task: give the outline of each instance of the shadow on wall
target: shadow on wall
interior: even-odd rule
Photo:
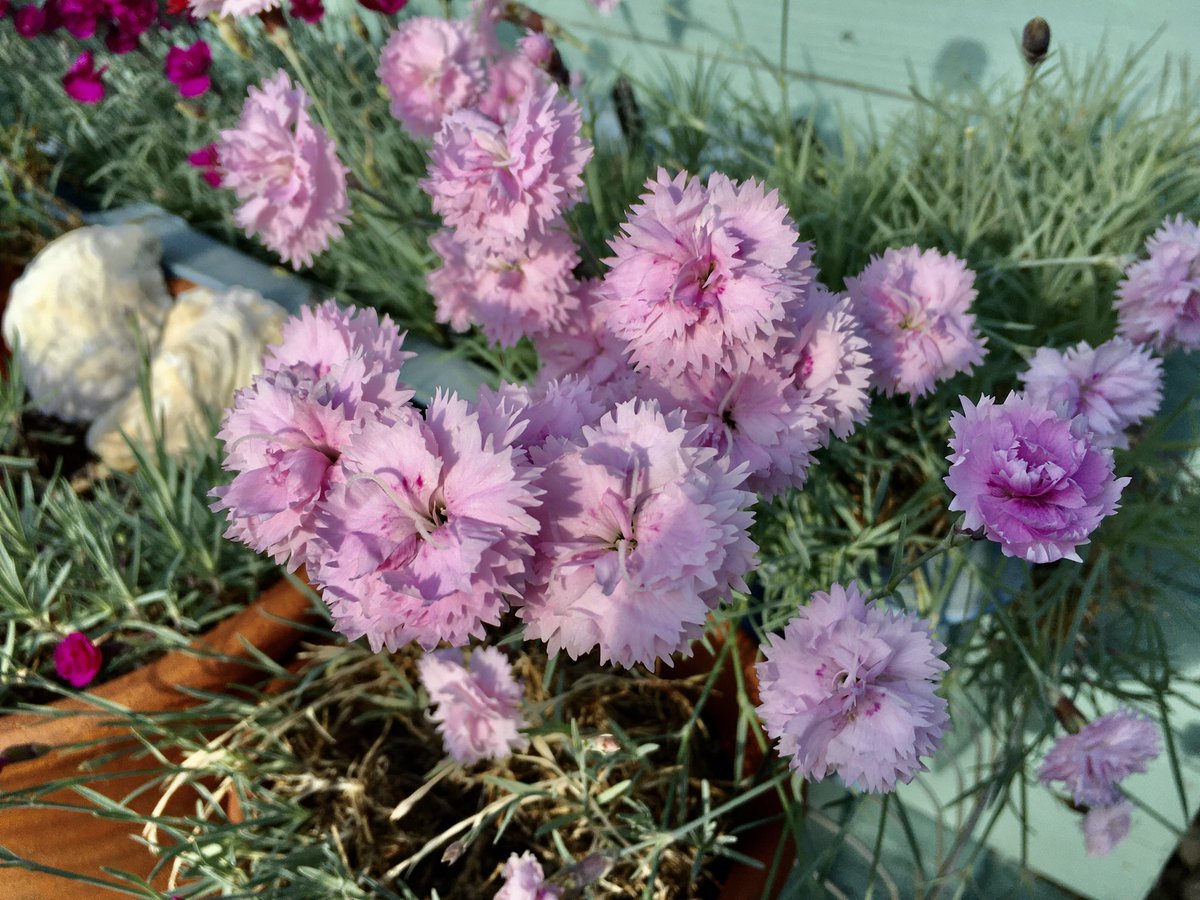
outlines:
[[[965,38],[954,38],[943,45],[934,60],[932,68],[932,77],[935,84],[939,87],[950,92],[957,92],[976,88],[982,84],[983,76],[988,64],[988,53],[984,45],[978,41]]]

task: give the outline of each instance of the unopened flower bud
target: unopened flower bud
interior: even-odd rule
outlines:
[[[1022,49],[1027,63],[1032,67],[1036,66],[1044,60],[1049,49],[1051,35],[1050,28],[1046,20],[1040,17],[1035,17],[1025,24],[1022,39]]]

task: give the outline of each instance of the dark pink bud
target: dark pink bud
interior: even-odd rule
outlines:
[[[17,32],[23,38],[32,38],[37,36],[45,30],[46,18],[44,11],[38,7],[31,4],[20,8],[14,13],[14,25]]]
[[[80,632],[72,632],[55,648],[54,655],[55,668],[58,676],[77,688],[84,687],[92,682],[100,670],[102,663],[102,654],[86,635]]]
[[[221,175],[219,169],[219,158],[216,144],[211,144],[189,154],[187,158],[190,165],[201,170],[201,176],[209,185],[216,188],[221,186]]]
[[[322,0],[291,0],[290,11],[291,15],[310,24],[316,24],[323,18],[325,11]]]

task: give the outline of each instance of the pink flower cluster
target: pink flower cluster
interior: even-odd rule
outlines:
[[[311,264],[313,257],[340,236],[349,211],[346,181],[347,169],[338,158],[332,139],[314,123],[308,109],[311,101],[301,86],[293,87],[287,73],[281,69],[257,88],[251,87],[237,127],[222,131],[216,148],[222,185],[234,191],[241,203],[234,218],[250,235],[258,233],[264,244],[298,269]]]
[[[1082,825],[1088,854],[1105,857],[1129,832],[1132,807],[1121,792],[1120,783],[1131,774],[1145,772],[1149,763],[1161,753],[1161,737],[1157,726],[1147,718],[1127,709],[1121,709],[1094,720],[1075,733],[1060,737],[1047,755],[1038,773],[1038,778],[1046,787],[1059,782],[1070,792],[1073,803],[1087,809]]]
[[[502,871],[504,886],[494,895],[494,900],[559,900],[563,895],[563,888],[546,883],[543,868],[532,853],[527,851],[519,855],[514,853],[509,857]]]
[[[983,529],[989,538],[999,543],[1004,554],[1040,564],[1065,559],[1080,561],[1076,548],[1086,542],[1102,520],[1118,508],[1118,499],[1129,478],[1115,478],[1112,451],[1098,446],[1082,418],[1068,419],[1046,405],[1014,393],[998,406],[992,397],[983,397],[977,405],[962,397],[963,412],[951,416],[950,469],[944,480],[954,496],[949,509],[963,512],[966,529]]]
[[[875,257],[859,276],[846,279],[855,314],[861,319],[872,353],[873,385],[888,395],[907,393],[913,400],[931,391],[936,382],[961,372],[967,372],[983,361],[985,343],[976,330],[970,307],[976,296],[973,273],[955,256],[912,246],[898,250],[888,248],[882,257]]]
[[[514,676],[511,665],[500,650],[492,647],[478,647],[471,652],[468,666],[464,666],[459,650],[443,650],[425,654],[418,663],[419,674],[432,706],[436,707],[432,714],[448,754],[458,763],[468,766],[485,759],[505,759],[515,750],[524,750],[529,742],[520,732],[526,724],[521,711],[523,689]]]
[[[700,634],[707,614],[743,585],[756,551],[748,533],[755,496],[741,487],[747,473],[701,443],[679,412],[665,415],[655,401],[601,402],[586,379],[570,377],[535,387],[483,391],[475,403],[438,393],[422,415],[395,378],[407,355],[396,327],[366,312],[346,313],[329,303],[286,324],[282,344],[270,350],[261,375],[237,396],[220,432],[233,481],[215,492],[216,508],[230,511],[230,535],[294,568],[304,564],[330,609],[337,629],[352,639],[365,635],[374,650],[417,642],[429,650],[443,641],[462,647],[515,605],[529,635],[576,656],[598,648],[601,659],[626,666],[668,659]]]
[[[935,752],[948,721],[946,701],[934,692],[947,665],[939,657],[946,647],[931,638],[929,625],[918,617],[867,604],[857,583],[845,587],[835,583],[828,592],[817,592],[787,625],[782,636],[772,636],[763,648],[764,660],[757,665],[762,701],[759,712],[769,735],[777,741],[779,753],[803,776],[819,780],[836,771],[847,784],[876,792],[892,790],[898,780],[906,782],[925,768],[920,758]]]
[[[1168,219],[1146,242],[1148,258],[1135,263],[1128,268],[1117,292],[1118,332],[1131,340],[1164,351],[1180,348],[1189,351],[1200,347],[1200,225],[1177,216],[1174,220]]]

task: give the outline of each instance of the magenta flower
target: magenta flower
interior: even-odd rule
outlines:
[[[102,667],[103,659],[101,652],[84,633],[76,631],[69,634],[56,647],[54,653],[54,662],[57,675],[77,689],[85,687],[94,680]]]
[[[1190,351],[1200,346],[1200,225],[1177,216],[1173,221],[1169,219],[1145,242],[1149,258],[1134,263],[1127,269],[1117,291],[1118,333],[1137,343],[1143,343],[1162,351],[1180,348]]]
[[[476,240],[480,245],[495,246],[525,240],[528,233],[546,230],[583,195],[582,171],[593,149],[581,136],[581,110],[576,102],[560,97],[554,88],[525,96],[512,116],[500,124],[473,110],[460,110],[447,117],[433,144],[428,177],[420,184],[432,198],[433,210],[443,217],[447,225],[461,230],[460,240]]]
[[[1131,826],[1132,804],[1125,798],[1111,805],[1092,808],[1085,815],[1081,824],[1085,839],[1085,845],[1089,855],[1097,857],[1107,857],[1115,847],[1127,837]]]
[[[503,346],[513,346],[524,336],[531,336],[564,327],[579,307],[572,289],[575,283],[571,272],[580,261],[574,242],[563,230],[554,229],[543,233],[530,233],[525,241],[508,244],[479,245],[472,239],[461,240],[455,232],[445,229],[432,237],[431,246],[443,258],[442,266],[428,273],[428,287],[435,300],[438,321],[449,323],[456,331],[465,331],[478,323],[490,340]]]
[[[935,693],[947,664],[938,657],[946,648],[931,637],[929,624],[915,615],[867,604],[856,582],[845,587],[835,583],[828,592],[816,592],[785,628],[782,636],[772,635],[763,649],[764,659],[757,665],[762,701],[758,711],[781,756],[789,758],[789,766],[803,776],[819,780],[836,771],[848,785],[875,792],[892,791],[897,781],[909,782],[916,773],[926,769],[920,758],[935,752],[948,721],[946,701]]]
[[[382,51],[377,73],[391,100],[391,112],[413,135],[430,138],[437,133],[445,117],[456,110],[471,106],[477,101],[484,84],[482,66],[478,59],[479,51],[468,25],[464,21],[427,17],[418,17],[405,21],[392,34]]]
[[[322,0],[291,0],[289,9],[291,16],[311,24],[319,23],[325,15],[325,10]]]
[[[1030,361],[1028,370],[1020,376],[1028,399],[1051,406],[1068,418],[1082,415],[1098,446],[1127,448],[1129,444],[1125,430],[1156,413],[1162,398],[1161,361],[1153,356],[1149,347],[1137,345],[1125,338],[1117,337],[1094,348],[1084,341],[1064,352],[1041,347]]]
[[[887,249],[882,257],[875,257],[858,277],[845,279],[854,314],[862,323],[871,352],[875,386],[889,396],[906,392],[913,400],[932,390],[934,383],[982,363],[985,342],[975,329],[975,318],[968,310],[976,296],[973,272],[955,256],[912,246],[899,250]]]
[[[1075,548],[1085,543],[1104,518],[1117,510],[1119,497],[1130,478],[1115,478],[1112,450],[1097,447],[1081,419],[1067,420],[1043,404],[1034,403],[1013,392],[1000,406],[990,397],[983,397],[976,406],[962,396],[963,412],[951,416],[950,469],[944,480],[954,496],[948,509],[963,512],[965,529],[984,528],[988,538],[1000,544],[1003,554],[1039,564],[1064,559],[1081,561]]]
[[[611,245],[614,255],[604,281],[606,297],[601,310],[613,332],[627,343],[634,366],[671,377],[689,370],[711,373],[721,369],[736,370],[773,352],[773,338],[785,315],[785,306],[796,300],[799,287],[809,278],[809,256],[777,195],[752,180],[739,185],[718,172],[711,176],[706,187],[683,172],[671,180],[661,168]]]
[[[168,50],[164,65],[164,72],[169,81],[177,86],[182,97],[189,98],[202,95],[208,91],[211,86],[209,71],[212,61],[210,46],[204,40],[199,40],[189,47],[172,47]]]
[[[214,143],[206,146],[190,153],[187,158],[188,164],[200,170],[200,175],[211,187],[216,188],[220,187],[222,182],[219,166],[218,146]]]
[[[28,4],[17,9],[13,15],[15,29],[21,38],[29,39],[37,36],[42,33],[46,26],[46,15],[43,9],[33,4]]]
[[[468,667],[463,664],[461,650],[443,650],[426,653],[418,663],[419,674],[432,706],[437,708],[431,713],[448,754],[458,763],[469,766],[483,759],[501,760],[508,758],[514,750],[525,750],[529,740],[520,732],[527,724],[520,709],[524,690],[514,676],[511,665],[503,653],[494,647],[478,647],[471,651]]]
[[[75,101],[89,105],[98,103],[105,97],[105,86],[103,82],[103,76],[108,67],[104,66],[96,68],[92,51],[84,51],[77,58],[62,80],[66,93]]]
[[[1078,733],[1061,736],[1047,755],[1038,773],[1039,782],[1047,786],[1059,781],[1068,790],[1077,806],[1102,807],[1116,805],[1124,798],[1118,785],[1131,774],[1145,772],[1148,764],[1162,752],[1160,730],[1151,720],[1129,709],[1121,709],[1096,719],[1085,726]]]
[[[512,441],[521,428],[515,420],[489,421],[487,431],[465,401],[438,393],[424,416],[411,415],[393,423],[367,423],[353,437],[343,459],[347,475],[322,504],[319,532],[327,549],[310,570],[330,607],[337,629],[351,639],[366,635],[373,649],[394,649],[415,640],[428,650],[443,640],[461,647],[473,636],[482,637],[484,624],[496,624],[512,596],[519,596],[525,582],[532,535],[538,530],[530,509],[538,505],[539,492],[531,485],[538,472]]]
[[[511,854],[504,867],[502,874],[504,884],[493,900],[561,900],[563,888],[546,883],[543,868],[532,853],[527,851],[518,856],[516,853]]]
[[[259,234],[264,244],[297,269],[311,264],[313,255],[322,252],[331,241],[340,237],[349,212],[346,184],[346,167],[339,161],[333,141],[312,120],[308,112],[310,100],[301,87],[293,88],[287,73],[281,69],[258,88],[251,87],[237,127],[222,132],[218,150],[225,186],[233,190],[242,204],[234,217],[247,234]]]
[[[360,6],[371,11],[386,15],[392,15],[398,13],[407,6],[408,0],[357,0]]]
[[[59,18],[62,24],[71,35],[77,39],[84,40],[93,36],[97,29],[99,19],[105,12],[104,4],[95,0],[58,0],[54,5]]]
[[[547,466],[539,484],[545,491],[532,580],[519,614],[526,624],[526,637],[547,641],[551,654],[563,648],[573,658],[598,647],[601,662],[627,666],[669,661],[673,653],[688,651],[688,641],[701,635],[706,616],[735,590],[745,590],[743,577],[753,567],[756,548],[748,535],[755,496],[740,487],[745,478],[745,469],[734,470],[710,448],[698,446],[678,414],[663,416],[657,404],[631,401],[618,406],[594,427],[583,427],[577,443],[551,440],[530,455],[535,463]]]

